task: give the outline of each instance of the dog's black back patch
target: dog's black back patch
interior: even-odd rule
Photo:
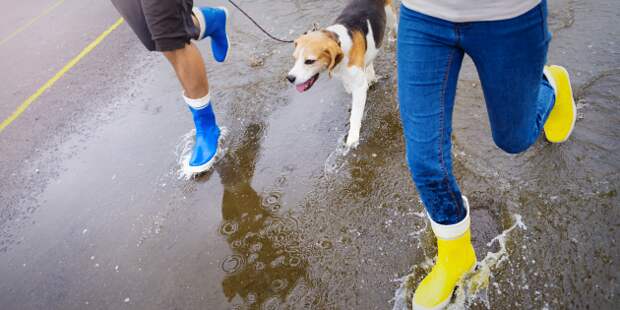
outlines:
[[[385,31],[386,25],[385,0],[352,0],[345,8],[340,16],[336,19],[335,23],[344,25],[346,27],[351,31],[357,30],[363,33],[365,38],[367,36],[369,31],[367,21],[370,21],[373,30],[373,34],[376,48],[380,47],[382,43]]]

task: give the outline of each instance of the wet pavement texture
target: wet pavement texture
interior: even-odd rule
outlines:
[[[396,96],[395,51],[393,45],[384,49],[374,67],[383,78],[370,91],[359,147],[344,157],[337,152],[347,128],[350,99],[338,82],[324,77],[307,93],[299,94],[284,80],[292,60],[292,46],[270,42],[239,13],[232,10],[233,53],[226,64],[213,63],[207,43],[198,44],[207,61],[212,96],[220,124],[228,128],[226,155],[211,172],[190,181],[180,177],[179,157],[192,124],[173,71],[161,55],[147,53],[126,25],[119,28],[0,135],[0,309],[407,309],[413,287],[430,268],[437,248],[408,171]],[[454,119],[454,171],[472,206],[472,236],[480,264],[477,272],[469,276],[455,295],[451,308],[494,309],[614,309],[619,302],[618,286],[620,250],[617,245],[620,210],[620,110],[620,4],[614,0],[580,1],[550,0],[550,26],[554,35],[548,61],[566,66],[572,76],[580,114],[573,137],[563,145],[551,145],[542,139],[524,155],[506,155],[493,145],[477,74],[470,60],[463,64]],[[108,2],[69,0],[0,47],[0,112],[3,119],[78,52],[119,17]],[[238,1],[279,37],[291,37],[311,28],[315,21],[326,27],[345,4],[333,1],[256,1]],[[2,39],[52,2],[40,0],[12,5],[0,25]],[[196,3],[223,5],[221,1]]]

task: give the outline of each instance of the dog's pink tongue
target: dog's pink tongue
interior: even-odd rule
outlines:
[[[306,83],[302,84],[296,85],[296,89],[301,93],[303,93],[306,89],[308,83]]]

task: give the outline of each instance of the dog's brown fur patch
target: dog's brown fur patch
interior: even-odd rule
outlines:
[[[355,66],[360,68],[364,68],[365,66],[366,44],[366,40],[362,32],[358,31],[352,31],[352,46],[349,52],[349,62],[348,67]]]

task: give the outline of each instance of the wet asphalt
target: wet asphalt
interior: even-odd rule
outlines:
[[[416,192],[408,173],[398,109],[393,45],[384,49],[375,66],[382,79],[371,89],[359,148],[343,157],[336,150],[347,130],[350,99],[339,84],[324,77],[308,93],[298,94],[284,79],[291,62],[292,47],[267,40],[240,14],[232,10],[233,53],[226,65],[212,62],[208,43],[197,43],[207,61],[213,101],[220,125],[227,127],[227,154],[211,172],[190,181],[180,177],[179,156],[192,123],[171,66],[159,55],[146,52],[126,25],[122,25],[0,134],[0,309],[388,309],[407,304],[413,287],[429,267],[436,250]],[[620,4],[613,0],[582,1],[554,0],[549,2],[553,39],[548,61],[565,65],[571,73],[579,107],[579,120],[572,140],[558,147],[540,140],[529,152],[516,156],[506,155],[493,145],[477,75],[470,60],[463,65],[454,119],[455,172],[472,205],[473,239],[481,265],[454,300],[453,308],[494,309],[615,309],[618,303],[620,199],[620,110]],[[9,116],[16,108],[119,17],[107,1],[67,0],[0,46],[0,120]],[[344,3],[329,1],[256,1],[238,1],[278,36],[291,37],[309,29],[315,21],[327,26]],[[0,41],[55,2],[35,0],[11,4],[0,21]],[[224,1],[197,1],[201,4],[225,5]],[[394,297],[404,278],[402,296]]]

